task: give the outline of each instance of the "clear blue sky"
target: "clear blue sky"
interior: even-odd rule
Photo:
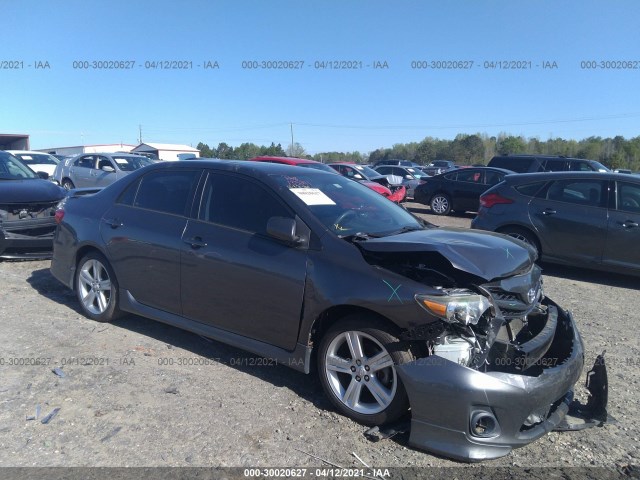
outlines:
[[[141,124],[143,141],[188,144],[207,143],[212,147],[223,141],[235,146],[243,142],[290,144],[290,122],[296,140],[311,154],[326,151],[369,151],[430,136],[450,139],[459,133],[513,134],[546,139],[550,136],[579,139],[592,136],[640,136],[640,1],[636,0],[450,0],[306,0],[0,0],[3,24],[0,34],[0,61],[23,61],[23,69],[0,69],[0,133],[30,133],[32,148],[123,142],[136,145]],[[129,70],[73,69],[73,61],[132,60],[136,66]],[[475,62],[470,70],[414,69],[411,61],[459,60]],[[242,61],[290,61],[305,61],[300,70],[242,69]],[[174,71],[145,68],[145,61],[188,60],[194,68]],[[637,69],[582,69],[581,61],[630,61]],[[315,61],[362,61],[362,68],[355,70],[317,69]],[[530,70],[497,69],[497,62],[513,61],[532,62]],[[219,69],[203,70],[205,61],[218,61]],[[558,69],[542,69],[543,62],[556,62]],[[34,69],[37,61],[49,63],[50,69]],[[373,69],[374,62],[386,62],[389,69]],[[485,68],[485,62],[494,62],[495,68]]]

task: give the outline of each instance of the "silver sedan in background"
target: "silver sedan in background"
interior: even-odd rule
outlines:
[[[54,172],[53,179],[67,190],[75,188],[105,187],[133,171],[153,163],[150,159],[138,155],[122,153],[93,153],[89,154],[82,154],[71,157],[59,163]]]

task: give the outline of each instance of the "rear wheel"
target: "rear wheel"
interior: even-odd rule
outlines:
[[[77,297],[84,314],[94,320],[101,322],[108,322],[121,315],[118,305],[118,284],[115,275],[108,262],[103,255],[97,252],[91,252],[83,257],[78,264],[75,284]]]
[[[407,396],[396,370],[395,365],[412,361],[413,357],[400,343],[389,327],[379,320],[368,315],[351,315],[344,321],[334,325],[326,332],[320,343],[318,353],[318,366],[321,383],[329,399],[341,413],[361,423],[368,425],[379,425],[395,421],[408,412],[409,404]]]
[[[446,194],[442,193],[436,193],[432,198],[430,204],[431,212],[437,215],[448,215],[451,211],[451,203],[450,199]]]
[[[75,188],[75,186],[71,180],[67,178],[64,178],[62,182],[62,187],[67,190],[70,190]]]

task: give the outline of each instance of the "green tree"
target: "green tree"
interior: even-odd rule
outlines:
[[[214,157],[215,155],[214,151],[206,144],[201,142],[199,143],[198,143],[196,148],[198,149],[200,153],[200,157],[209,158]]]
[[[219,143],[218,147],[216,149],[215,154],[216,158],[223,159],[233,159],[234,157],[234,149],[227,144],[223,142]]]
[[[497,147],[497,152],[502,155],[522,153],[526,153],[526,143],[522,137],[508,136],[498,140]]]
[[[295,143],[289,145],[286,152],[288,157],[303,158],[307,155],[305,150],[300,143],[296,142],[293,142]]]

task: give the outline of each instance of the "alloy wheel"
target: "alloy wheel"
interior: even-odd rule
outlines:
[[[378,413],[386,409],[392,403],[396,393],[398,382],[393,359],[380,342],[373,337],[363,332],[357,331],[346,331],[336,336],[329,345],[324,360],[324,369],[329,386],[333,394],[344,406],[357,413],[370,415]]]
[[[98,260],[93,258],[87,260],[81,267],[78,277],[78,288],[81,301],[86,310],[93,314],[98,315],[103,314],[107,309],[111,300],[112,293],[111,292],[112,284],[107,270],[103,264]]]

